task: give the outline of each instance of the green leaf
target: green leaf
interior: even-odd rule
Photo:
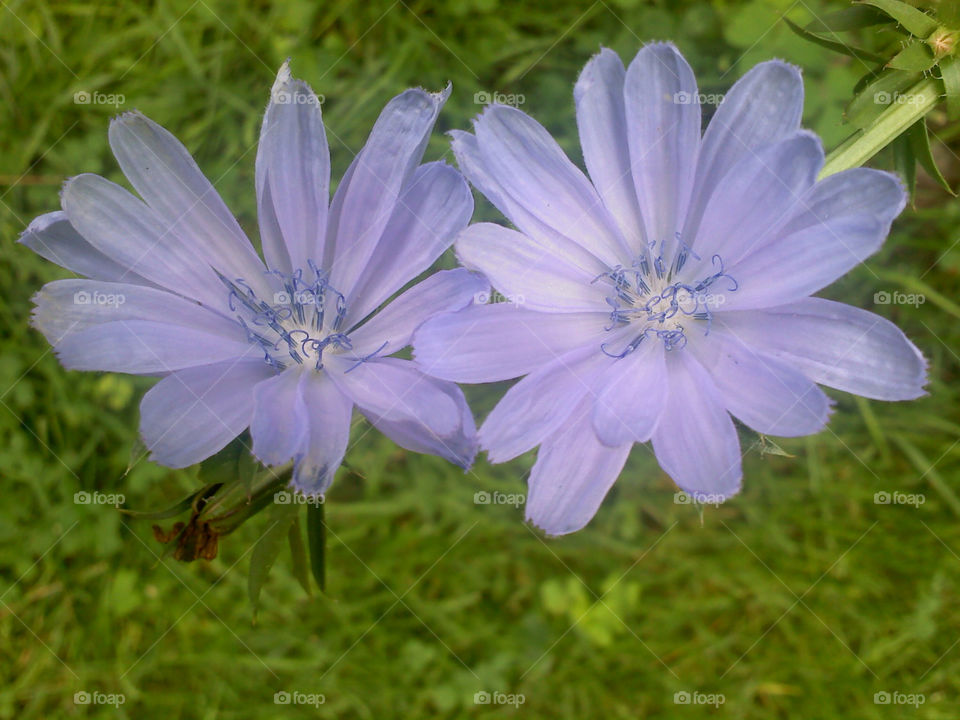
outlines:
[[[307,534],[310,557],[311,571],[321,591],[325,593],[326,587],[325,571],[326,529],[324,518],[324,503],[307,503]]]
[[[260,594],[272,567],[282,548],[284,539],[288,536],[288,531],[296,512],[300,507],[295,504],[278,504],[274,503],[268,515],[267,528],[258,540],[251,553],[250,570],[248,577],[248,593],[255,617],[259,606]]]
[[[888,69],[881,72],[879,76],[859,92],[848,105],[844,113],[846,122],[860,128],[866,127],[871,123],[885,110],[891,105],[897,102],[903,91],[917,83],[923,77],[918,73],[912,73],[901,70],[892,70]]]
[[[808,31],[802,28],[787,18],[784,18],[784,22],[797,34],[804,39],[832,50],[864,61],[871,60],[877,62],[885,62],[886,58],[866,50],[855,48],[847,44],[818,35]]]
[[[302,534],[299,512],[294,516],[289,528],[288,539],[291,553],[293,573],[296,578],[308,595],[312,595],[312,590],[310,585],[307,553]]]
[[[908,132],[895,139],[891,146],[893,153],[894,170],[903,177],[906,186],[911,199],[915,193],[916,181],[916,157],[913,150]],[[924,123],[921,119],[920,123]]]
[[[164,510],[156,511],[137,511],[121,508],[119,509],[121,513],[142,520],[162,520],[174,517],[190,509],[195,499],[200,496],[204,495],[217,484],[209,484],[193,492],[172,506]]]
[[[953,195],[956,195],[936,164],[931,151],[930,142],[925,120],[920,120],[908,130],[907,136],[913,155],[923,168],[940,186]]]
[[[895,20],[910,33],[921,38],[925,38],[933,32],[937,26],[936,21],[928,15],[906,3],[898,0],[862,0],[863,4],[869,5],[879,9]]]
[[[939,67],[945,90],[948,119],[953,120],[960,118],[960,57],[951,57],[943,60],[939,63]]]
[[[865,28],[891,22],[891,18],[878,10],[864,5],[859,5],[828,13],[807,24],[804,29],[812,33],[834,33]]]
[[[900,52],[892,58],[887,65],[892,68],[914,72],[925,72],[934,66],[935,59],[929,46],[921,42],[915,42],[908,45]]]

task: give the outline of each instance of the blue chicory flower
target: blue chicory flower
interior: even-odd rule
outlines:
[[[109,142],[124,173],[143,201],[103,177],[85,173],[69,180],[62,190],[62,210],[35,218],[20,240],[44,257],[86,278],[51,282],[36,295],[33,319],[67,368],[164,376],[141,401],[141,434],[155,462],[181,468],[208,458],[249,427],[255,456],[269,466],[295,460],[293,487],[310,494],[325,492],[347,449],[354,405],[384,434],[404,447],[469,466],[476,451],[475,423],[458,386],[426,375],[411,361],[390,356],[407,346],[416,327],[433,313],[461,308],[489,286],[480,276],[463,269],[439,272],[403,292],[378,313],[374,311],[439,257],[471,218],[474,200],[463,176],[442,161],[419,165],[431,130],[447,95],[410,89],[389,101],[329,203],[329,151],[318,98],[306,83],[293,79],[285,63],[277,76],[263,122],[256,161],[256,192],[264,262],[185,148],[171,134],[136,111],[113,120]]]
[[[483,272],[507,300],[434,317],[417,330],[414,355],[432,375],[474,384],[526,376],[509,390],[480,428],[479,440],[492,462],[504,462],[540,445],[530,477],[526,517],[552,535],[580,530],[592,517],[623,468],[633,444],[650,440],[659,463],[681,488],[702,501],[719,502],[740,491],[741,453],[733,417],[761,434],[800,437],[823,429],[832,403],[816,383],[875,399],[902,400],[921,396],[927,367],[918,349],[888,320],[848,305],[811,296],[876,252],[905,203],[904,187],[894,175],[871,169],[853,169],[816,181],[825,158],[818,137],[800,128],[804,89],[798,69],[778,61],[757,65],[732,87],[701,136],[701,110],[694,74],[677,49],[666,43],[645,46],[626,70],[616,53],[604,49],[586,65],[573,91],[588,180],[540,124],[516,108],[492,105],[475,122],[475,134],[453,132],[453,149],[466,176],[518,229],[487,223],[471,225],[454,245],[463,266]]]

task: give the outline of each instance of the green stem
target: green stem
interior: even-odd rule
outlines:
[[[940,82],[933,78],[925,78],[898,97],[905,98],[909,102],[894,102],[867,128],[858,136],[842,145],[829,154],[818,178],[822,179],[832,174],[848,169],[861,166],[872,157],[929,112],[941,100],[942,90]]]

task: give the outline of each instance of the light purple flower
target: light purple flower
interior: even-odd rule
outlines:
[[[449,380],[476,383],[520,377],[481,426],[479,441],[493,462],[504,462],[540,445],[530,479],[526,518],[553,535],[573,532],[587,524],[621,471],[634,443],[650,440],[659,463],[681,488],[702,500],[721,501],[739,492],[742,456],[733,417],[759,433],[800,437],[823,429],[832,404],[816,383],[876,399],[901,400],[921,396],[927,370],[921,354],[894,325],[874,313],[811,296],[876,252],[906,200],[902,185],[892,174],[856,168],[816,182],[824,158],[819,138],[799,128],[804,93],[798,69],[777,61],[757,65],[730,90],[701,138],[701,110],[692,69],[671,44],[644,46],[626,71],[616,53],[604,49],[585,66],[574,91],[581,144],[590,180],[574,166],[544,128],[519,109],[491,106],[475,121],[475,134],[454,133],[454,149],[464,174],[518,229],[483,223],[468,227],[455,247],[463,266],[483,272],[509,302],[471,307],[428,320],[414,336],[415,356],[427,371]]]
[[[89,278],[51,282],[35,296],[34,320],[67,368],[164,376],[141,403],[141,434],[155,461],[176,468],[208,458],[249,427],[255,456],[269,466],[295,460],[294,486],[307,493],[324,493],[346,453],[354,405],[382,432],[407,449],[440,455],[466,468],[476,452],[475,425],[460,389],[424,374],[413,361],[389,357],[407,346],[416,327],[433,313],[462,308],[489,285],[467,269],[438,272],[405,291],[376,314],[377,308],[433,263],[470,219],[474,205],[468,185],[455,169],[439,161],[420,165],[429,134],[450,90],[436,95],[412,88],[389,101],[329,203],[329,152],[318,99],[306,83],[292,79],[286,63],[278,74],[263,123],[256,161],[256,187],[264,264],[231,213],[185,149],[171,134],[139,113],[125,113],[110,124],[110,144],[124,173],[143,201],[103,177],[87,174],[69,180],[62,191],[62,210],[36,218],[23,234],[22,242],[46,258]]]

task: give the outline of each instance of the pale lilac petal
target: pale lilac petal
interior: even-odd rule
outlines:
[[[539,221],[577,242],[609,265],[614,265],[629,257],[631,253],[615,222],[603,204],[591,183],[571,161],[542,125],[518,109],[500,105],[492,105],[475,122],[476,136],[488,170],[503,190]]]
[[[725,408],[746,425],[759,433],[787,437],[798,437],[820,432],[827,423],[831,409],[831,401],[806,375],[782,361],[758,351],[731,330],[715,328],[709,336],[687,345],[711,376]]]
[[[879,315],[848,305],[819,298],[807,298],[798,302],[761,311],[723,313],[719,321],[745,342],[797,368],[813,381],[841,390],[870,398],[889,401],[914,399],[925,394],[923,387],[927,382],[927,365],[921,353],[894,324]]]
[[[381,358],[362,363],[346,373],[332,375],[343,391],[374,424],[402,445],[411,449],[442,448],[438,454],[464,467],[469,466],[475,453],[475,428],[462,392],[456,385],[426,375],[412,362],[395,358]]]
[[[500,381],[527,374],[564,353],[591,342],[599,348],[608,319],[608,313],[542,313],[516,307],[507,302],[488,305],[470,306],[458,312],[440,314],[421,325],[414,336],[414,357],[424,371],[437,377],[458,382],[477,383]]]
[[[637,350],[620,359],[609,361],[596,381],[599,390],[593,409],[593,426],[600,440],[608,446],[617,447],[625,443],[646,442],[652,435],[667,398],[667,375],[663,344],[656,341],[644,341]]]
[[[135,111],[121,114],[111,122],[109,133],[110,145],[125,176],[163,224],[168,232],[175,234],[209,264],[231,279],[242,278],[256,289],[265,291],[267,287],[264,277],[265,267],[234,217],[184,146],[169,132],[140,113]]]
[[[253,412],[253,390],[255,385],[274,373],[263,361],[227,362],[180,370],[164,378],[145,394],[140,406],[141,418],[140,433],[151,454],[150,459],[168,467],[181,468],[200,462],[219,451],[249,426]]]
[[[582,244],[584,239],[567,237],[563,232],[538,219],[518,200],[513,198],[494,178],[487,166],[487,158],[481,151],[476,137],[468,133],[454,130],[449,133],[452,139],[452,147],[460,168],[467,179],[521,231],[548,254],[581,269],[593,277],[608,270],[608,266]]]
[[[574,89],[578,128],[585,164],[597,192],[617,223],[620,230],[634,254],[638,254],[644,246],[644,228],[633,180],[629,153],[624,151],[628,146],[627,122],[624,98],[625,69],[617,52],[604,48],[585,65]]]
[[[271,98],[263,120],[256,161],[256,184],[264,251],[271,267],[288,273],[308,267],[308,260],[318,265],[323,260],[329,198],[330,164],[329,150],[319,100],[307,83],[291,78],[289,65],[286,61],[279,71],[271,91]]]
[[[629,455],[633,443],[625,443],[617,448],[604,445],[593,432],[590,411],[591,399],[587,398],[572,414],[566,426],[543,442],[529,478],[529,494],[526,504],[526,519],[550,535],[563,535],[582,529],[594,516],[607,493],[617,479]]]
[[[654,43],[641,49],[626,71],[624,91],[630,162],[647,241],[663,248],[663,257],[672,257],[677,234],[682,228],[693,185],[700,142],[700,106],[697,100],[698,90],[692,70],[676,48],[668,44]]]
[[[289,461],[297,455],[308,441],[308,412],[303,394],[300,387],[301,375],[305,373],[300,366],[294,366],[259,383],[254,390],[254,407],[250,430],[253,443],[253,453],[264,465],[280,465]]]
[[[725,95],[710,122],[704,134],[698,161],[693,193],[684,233],[685,238],[695,237],[705,206],[718,189],[722,189],[725,175],[744,158],[748,157],[765,146],[786,139],[800,129],[804,92],[800,68],[775,60],[758,64],[737,81]]]
[[[156,284],[220,310],[228,310],[228,293],[211,268],[201,261],[194,249],[188,247],[149,207],[116,184],[96,175],[82,174],[66,182],[62,194],[62,205],[72,226],[98,250],[122,266],[127,267]]]
[[[668,357],[668,396],[652,438],[653,448],[659,464],[683,490],[694,495],[701,501],[720,502],[739,492],[742,474],[740,447],[735,427],[709,374],[688,352],[671,352]]]
[[[450,91],[449,87],[441,93],[433,94],[417,89],[407,90],[391,100],[381,113],[364,147],[358,155],[339,212],[339,223],[336,229],[334,258],[331,270],[331,284],[341,292],[350,295],[373,254],[403,190],[421,159],[436,118]]]
[[[305,406],[308,427],[304,439],[304,444],[297,455],[292,484],[298,490],[307,495],[321,495],[326,492],[343,460],[349,442],[353,404],[337,387],[328,375],[322,373],[304,372],[301,377],[299,391]]]
[[[361,279],[347,300],[348,312],[346,325],[358,322],[413,278],[428,269],[453,242],[458,232],[467,226],[473,211],[473,196],[463,176],[453,168],[440,161],[419,166],[406,187]]]
[[[602,311],[609,308],[605,300],[607,293],[602,285],[591,283],[595,278],[580,268],[552,255],[546,250],[532,242],[526,235],[493,223],[474,223],[461,233],[456,242],[456,253],[462,265],[485,274],[497,290],[511,303],[546,312],[567,311]]]
[[[64,211],[55,211],[36,217],[21,234],[19,241],[42,257],[79,275],[102,281],[153,285],[150,282],[116,262],[95,248],[74,229]]]
[[[487,451],[490,461],[496,463],[505,462],[533,448],[555,433],[568,422],[571,414],[585,396],[592,395],[595,377],[605,358],[594,346],[575,350],[543,365],[511,387],[490,413],[480,430],[479,437],[481,447]]]
[[[379,355],[391,355],[410,344],[414,331],[425,321],[439,312],[456,311],[475,301],[482,301],[489,291],[489,285],[483,277],[464,269],[437,272],[401,294],[357,329],[349,332],[354,353],[361,355],[378,350],[386,342]]]

